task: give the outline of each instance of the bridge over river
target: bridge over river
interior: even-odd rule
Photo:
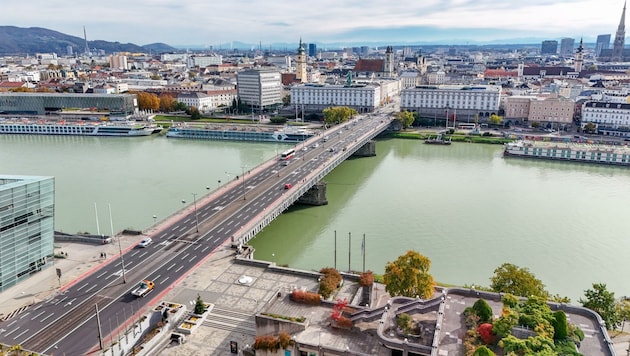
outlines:
[[[296,152],[288,165],[283,165],[276,157],[248,171],[217,191],[195,200],[193,206],[172,216],[152,233],[153,244],[143,248],[134,248],[124,252],[120,259],[113,260],[70,285],[64,286],[60,292],[41,302],[31,306],[27,312],[0,323],[0,344],[21,345],[24,349],[46,354],[84,355],[98,349],[99,340],[103,342],[120,328],[137,319],[146,306],[153,303],[200,265],[218,248],[227,244],[238,246],[247,242],[291,205],[301,198],[318,204],[326,200],[320,184],[322,178],[351,155],[374,155],[374,144],[371,140],[388,128],[392,118],[372,114],[359,117],[330,129],[294,147]],[[143,278],[156,282],[151,298],[136,298],[130,293]],[[118,325],[97,324],[96,309],[101,320],[116,320]]]

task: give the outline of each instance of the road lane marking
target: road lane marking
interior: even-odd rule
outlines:
[[[67,299],[67,297],[66,295],[63,299],[59,300],[55,303],[54,304],[54,305],[58,305],[59,304]]]
[[[175,272],[179,272],[184,266],[183,265],[181,266],[176,270],[175,271]]]
[[[95,278],[100,279],[103,275],[107,274],[107,271],[104,271]]]
[[[16,340],[29,331],[31,329],[27,329],[25,330],[19,334],[14,337],[15,340],[16,338]]]
[[[34,316],[32,316],[34,317],[30,319],[33,320],[37,318],[46,312],[44,311],[42,311],[42,312]]]
[[[53,316],[54,316],[54,313],[49,314],[47,317],[46,317],[39,322],[42,322],[43,324],[44,321]]]
[[[20,328],[18,325],[18,327],[9,332],[4,335],[7,336],[18,330]]]
[[[77,291],[79,291],[89,285],[89,283],[87,283],[82,286],[78,288],[77,287]]]
[[[168,276],[161,282],[164,283],[170,278]]]
[[[168,266],[167,271],[171,270],[175,265],[176,267],[176,263],[172,264],[169,268]]]
[[[201,252],[205,252],[209,247],[210,246],[206,246],[204,249],[203,248]]]
[[[194,255],[189,259],[189,262],[191,262],[198,256]]]
[[[95,284],[87,290],[86,289],[85,293],[88,293],[92,290],[98,286]]]

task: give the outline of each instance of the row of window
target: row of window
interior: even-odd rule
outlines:
[[[596,160],[601,161],[603,156],[605,161],[610,162],[618,162],[617,160],[620,155],[621,159],[619,162],[624,163],[630,163],[630,154],[620,154],[607,152],[605,153],[593,151],[592,152],[582,151],[575,151],[573,152],[569,149],[547,149],[545,154],[543,154],[543,148],[532,148],[532,155],[536,156],[557,157],[564,158],[581,159],[585,159]],[[529,147],[524,149],[525,154],[529,154]],[[560,151],[560,156],[558,156],[558,151]]]

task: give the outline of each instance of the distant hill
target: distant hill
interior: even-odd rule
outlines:
[[[34,27],[28,28],[23,28],[12,26],[0,26],[0,55],[19,55],[41,53],[56,53],[59,55],[66,55],[68,46],[73,47],[73,53],[84,53],[85,47],[85,42],[83,38],[68,35],[55,31],[43,28]],[[88,42],[90,49],[104,50],[108,54],[115,52],[144,52],[159,53],[175,51],[177,49],[162,43],[155,43],[144,46],[140,46],[130,43],[109,42],[107,41],[97,40]]]

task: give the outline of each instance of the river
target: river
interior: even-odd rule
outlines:
[[[626,274],[630,264],[625,252],[630,250],[630,239],[624,236],[626,204],[630,199],[630,169],[619,167],[502,158],[501,146],[455,143],[450,146],[425,145],[415,140],[380,140],[377,144],[377,157],[349,159],[325,178],[329,205],[317,207],[296,206],[282,215],[253,240],[257,258],[304,269],[315,269],[336,265],[340,269],[362,270],[361,241],[365,234],[365,268],[382,274],[385,264],[412,248],[432,259],[431,272],[439,282],[488,286],[494,269],[506,261],[527,268],[546,284],[551,293],[570,297],[574,303],[593,282],[604,282],[617,296],[630,295]],[[273,144],[176,140],[162,137],[130,138],[28,136],[0,136],[0,161],[2,174],[55,175],[56,193],[55,230],[97,232],[97,215],[101,233],[110,234],[109,205],[115,232],[127,228],[144,229],[240,174],[271,158],[287,146]],[[337,242],[335,262],[335,233]]]

